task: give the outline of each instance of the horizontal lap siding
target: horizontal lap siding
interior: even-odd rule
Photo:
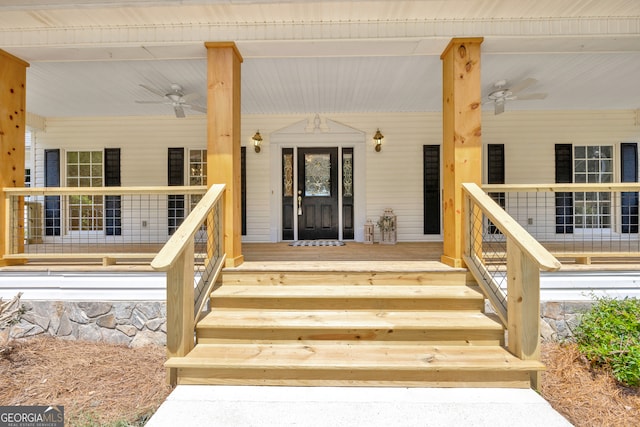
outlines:
[[[121,148],[121,186],[148,186],[165,185],[166,181],[167,147],[183,147],[197,149],[206,148],[206,124],[204,120],[195,118],[177,119],[166,117],[118,117],[116,118],[92,118],[48,119],[46,132],[38,133],[36,156],[36,167],[41,171],[43,148],[60,148],[64,150],[102,150],[106,148]]]
[[[392,208],[398,219],[398,241],[427,241],[441,238],[423,235],[423,192],[422,147],[426,144],[441,144],[442,136],[441,114],[437,112],[405,113],[320,114],[322,118],[330,119],[366,133],[366,217],[376,221],[386,208]],[[167,147],[206,148],[206,120],[203,115],[178,119],[167,117],[148,117],[53,119],[47,121],[46,132],[38,132],[35,168],[39,186],[43,185],[43,148],[87,149],[122,148],[122,186],[155,185],[166,182]],[[505,144],[505,183],[552,183],[554,179],[554,145],[558,143],[611,144],[640,141],[640,126],[636,126],[634,110],[619,111],[527,112],[512,111],[496,116],[489,112],[483,114],[483,144]],[[241,122],[241,144],[247,147],[247,234],[244,241],[269,242],[272,228],[278,226],[278,219],[269,218],[270,205],[275,189],[271,188],[271,156],[269,144],[270,134],[305,119],[314,119],[312,114],[292,115],[243,115]],[[252,148],[251,136],[259,129],[264,139],[261,152],[256,154]],[[378,127],[385,137],[381,152],[374,152],[372,137]]]
[[[619,142],[636,142],[640,140],[640,127],[635,124],[634,112],[629,109],[619,111],[591,111],[507,112],[501,115],[483,115],[483,144],[505,144],[506,171],[505,182],[510,184],[531,183],[555,183],[554,155],[555,144],[596,145],[614,145],[617,153]]]

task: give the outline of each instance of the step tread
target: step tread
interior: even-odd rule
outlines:
[[[471,330],[484,329],[502,330],[502,326],[494,316],[490,316],[480,312],[468,311],[386,311],[352,310],[252,310],[216,308],[197,324],[197,329],[215,328],[268,329],[288,327],[321,329],[326,328],[388,328],[445,329],[452,329],[463,328]]]
[[[415,286],[393,285],[389,286],[337,285],[316,286],[300,285],[276,286],[252,285],[237,285],[235,286],[222,286],[212,291],[212,298],[232,297],[237,298],[266,298],[271,297],[285,299],[302,298],[369,298],[386,299],[393,298],[414,299],[418,298],[439,299],[485,299],[478,286]]]
[[[533,360],[520,360],[500,346],[434,346],[415,344],[369,344],[365,345],[338,343],[306,342],[290,344],[199,344],[185,357],[169,359],[164,366],[175,368],[235,369],[240,368],[257,370],[262,369],[300,370],[310,369],[337,370],[401,370],[442,371],[446,370],[467,371],[502,371],[543,370],[544,366],[541,362]]]

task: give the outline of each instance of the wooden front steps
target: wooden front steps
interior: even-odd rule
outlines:
[[[187,357],[168,359],[166,367],[177,369],[178,384],[397,386],[444,387],[530,387],[530,372],[544,369],[540,362],[519,360],[504,349],[504,329],[495,317],[483,313],[484,298],[465,270],[428,271],[417,269],[399,271],[377,264],[338,266],[332,262],[323,271],[317,262],[309,271],[281,268],[268,271],[264,266],[225,270],[222,283],[211,295],[211,310],[196,327],[197,346]]]

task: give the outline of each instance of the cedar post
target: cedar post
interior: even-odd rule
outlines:
[[[8,226],[9,222],[9,207],[5,202],[5,193],[3,188],[24,187],[25,155],[26,101],[26,69],[30,64],[4,51],[0,50],[0,266],[18,262],[3,260],[3,257],[6,253],[8,234],[12,232]],[[24,242],[24,215],[18,215],[16,219],[18,235],[13,237],[12,241],[17,244],[17,250],[22,253]],[[19,204],[19,210],[23,205],[23,200]]]
[[[525,256],[510,236],[507,240],[507,277],[508,347],[509,351],[517,357],[523,360],[540,360],[541,356],[540,329],[540,270],[538,266],[532,259]],[[539,371],[532,371],[530,375],[531,387],[536,390],[540,390],[541,382],[541,376]]]
[[[463,229],[462,225],[463,211],[462,183],[472,182],[481,185],[481,111],[480,48],[483,38],[453,38],[441,56],[443,67],[443,227],[444,238],[442,262],[453,267],[463,267],[462,257],[463,251]]]
[[[241,87],[240,70],[243,59],[233,42],[207,42],[207,77],[208,81],[207,94],[207,169],[208,185],[219,184],[226,184],[224,207],[224,226],[226,265],[232,267],[242,264],[243,260],[241,244],[241,152],[240,129],[240,85]]]

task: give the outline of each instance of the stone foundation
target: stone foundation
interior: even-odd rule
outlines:
[[[581,314],[587,311],[593,305],[593,301],[579,301],[575,302],[569,301],[546,301],[541,303],[541,335],[544,341],[559,341],[571,339],[573,336],[573,332],[580,321]]]
[[[75,301],[22,301],[26,311],[19,323],[13,325],[11,332],[12,338],[23,338],[43,334],[66,339],[109,343],[137,347],[148,345],[166,345],[166,306],[164,302],[158,301],[145,302],[141,301],[132,302],[128,301],[107,302]]]
[[[111,343],[136,347],[147,345],[166,345],[166,307],[164,302],[157,301],[147,302],[81,302],[59,301],[23,301],[26,311],[20,322],[12,327],[11,336],[17,339],[42,334],[68,339]],[[577,302],[547,301],[541,303],[541,334],[544,341],[555,341],[571,339],[575,328],[579,321],[580,315],[592,305],[591,301]],[[491,311],[489,306],[486,311]]]

